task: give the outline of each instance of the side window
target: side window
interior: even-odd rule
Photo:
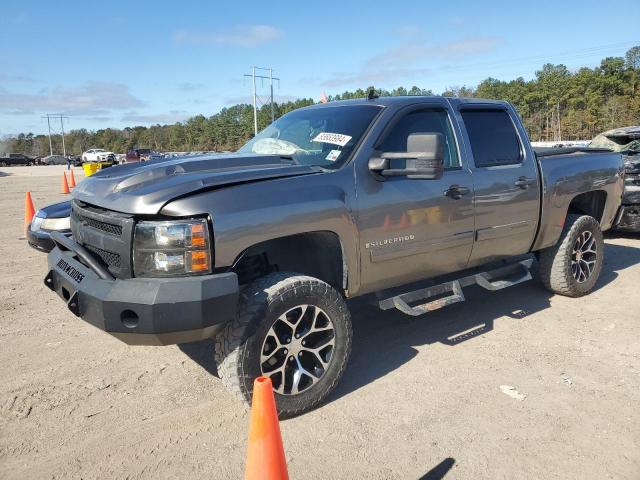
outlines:
[[[378,150],[385,152],[407,152],[407,139],[410,133],[440,133],[444,135],[445,139],[445,152],[444,167],[450,169],[459,168],[460,164],[456,144],[448,114],[443,110],[423,110],[410,113],[401,118],[384,140]]]
[[[503,110],[463,110],[461,113],[468,133],[476,167],[484,167],[500,165],[519,164],[522,160],[520,144],[515,127],[507,112]]]

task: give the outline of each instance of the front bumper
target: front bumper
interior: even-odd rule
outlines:
[[[45,230],[41,230],[33,231],[30,225],[27,230],[27,240],[29,245],[35,249],[46,252],[50,252],[55,246],[55,242],[50,238],[51,231]],[[71,236],[71,230],[59,231],[66,236]]]
[[[165,345],[190,342],[211,337],[236,316],[239,288],[236,273],[226,273],[194,277],[174,278],[152,278],[106,279],[80,261],[81,256],[59,245],[48,254],[49,272],[45,278],[45,285],[58,294],[74,314],[96,327],[131,345]]]

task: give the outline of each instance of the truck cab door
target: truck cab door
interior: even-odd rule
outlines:
[[[473,184],[475,192],[475,236],[469,266],[475,266],[491,261],[526,253],[530,250],[538,226],[540,207],[540,188],[537,161],[520,122],[514,110],[501,105],[476,105],[462,104],[459,111],[473,161]]]
[[[440,179],[409,178],[405,176],[392,176],[377,179],[362,163],[356,177],[357,212],[355,217],[360,235],[359,244],[361,255],[361,292],[370,292],[412,282],[465,268],[471,251],[474,228],[473,201],[473,187],[471,173],[464,163],[458,141],[460,133],[451,116],[451,111],[445,101],[414,105],[397,112],[375,145],[374,155],[384,152],[406,152],[408,135],[416,133],[441,133],[445,139],[444,173]]]

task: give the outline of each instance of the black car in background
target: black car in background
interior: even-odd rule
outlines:
[[[0,167],[12,166],[19,165],[31,165],[35,164],[35,160],[32,158],[22,154],[14,153],[10,153],[0,157]]]

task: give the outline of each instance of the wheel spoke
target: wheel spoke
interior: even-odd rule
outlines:
[[[296,307],[301,309],[300,313],[294,321],[291,320],[287,314],[296,309],[289,310],[289,311],[282,315],[279,319],[292,326],[295,328],[295,327],[300,321],[304,316],[308,307],[310,307],[307,305],[301,305],[300,307]]]
[[[285,375],[286,359],[281,366],[277,369],[267,374],[266,375],[273,380],[273,378],[276,374],[280,373],[280,381],[278,386],[273,388],[277,393],[284,394],[285,382]]]
[[[311,379],[311,384],[315,383],[322,375],[317,377],[303,367],[298,357],[294,357],[297,367],[294,373],[293,378],[293,382],[291,390],[291,394],[296,394],[300,392],[299,388],[301,379],[303,375]]]

